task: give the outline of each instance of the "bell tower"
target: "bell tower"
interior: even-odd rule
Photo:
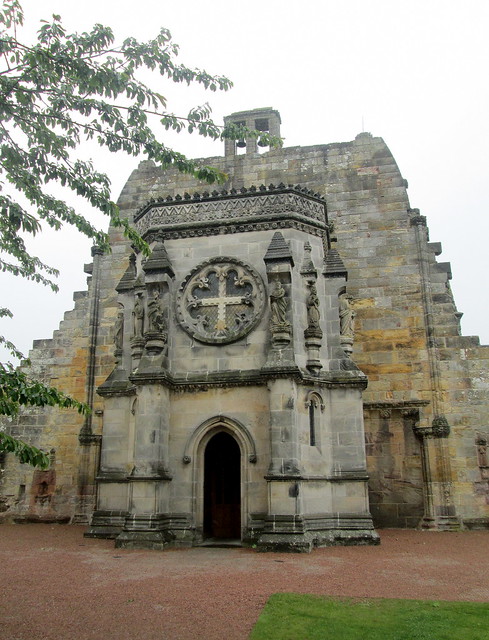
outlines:
[[[279,112],[269,107],[245,111],[237,112],[225,117],[224,120],[225,126],[232,124],[244,126],[250,130],[254,130],[266,132],[276,137],[280,137],[280,128],[281,120]],[[259,141],[252,137],[248,137],[237,140],[225,139],[225,157],[234,156],[244,152],[247,155],[259,152]]]

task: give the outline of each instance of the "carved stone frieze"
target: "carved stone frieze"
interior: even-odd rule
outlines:
[[[197,222],[191,224],[187,224],[179,228],[175,225],[167,230],[150,231],[143,234],[146,241],[150,243],[159,238],[166,240],[199,237],[204,237],[256,231],[264,231],[291,228],[307,233],[312,236],[325,237],[327,225],[322,224],[318,221],[314,224],[310,224],[289,218],[286,220],[241,223],[236,221],[211,225],[211,223],[204,224]]]
[[[300,193],[293,189],[286,189],[281,192],[266,191],[237,196],[227,195],[223,197],[197,201],[183,200],[150,204],[135,217],[135,225],[138,232],[143,235],[151,228],[169,226],[174,227],[179,224],[191,224],[197,222],[209,223],[222,220],[265,219],[269,220],[289,214],[311,219],[326,224],[326,212],[324,200]]]

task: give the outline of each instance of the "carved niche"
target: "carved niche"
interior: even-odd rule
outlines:
[[[264,309],[265,291],[261,277],[252,267],[236,259],[228,257],[216,257],[197,266],[182,283],[177,300],[177,317],[184,330],[198,341],[211,344],[223,344],[235,341],[246,335],[256,326]]]

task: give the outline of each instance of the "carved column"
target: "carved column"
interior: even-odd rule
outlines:
[[[450,428],[445,418],[435,418],[430,427],[421,427],[413,422],[413,429],[421,444],[422,465],[424,485],[424,514],[420,524],[421,528],[441,530],[452,530],[460,528],[460,522],[456,514],[452,496],[452,484],[449,469],[445,463],[448,455],[447,446],[447,439],[450,433]]]

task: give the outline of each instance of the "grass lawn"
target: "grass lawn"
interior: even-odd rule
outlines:
[[[489,603],[410,600],[328,598],[302,594],[280,593],[270,597],[250,636],[250,640],[489,640]]]

